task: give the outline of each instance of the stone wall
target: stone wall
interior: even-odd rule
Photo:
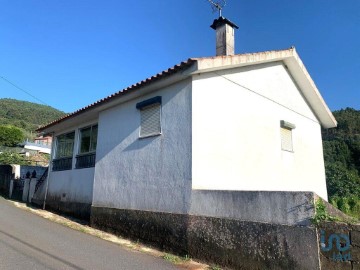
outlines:
[[[47,167],[40,166],[20,165],[0,165],[0,193],[6,196],[10,196],[13,192],[13,190],[10,190],[10,184],[11,180],[22,181],[21,186],[23,186],[24,178],[31,177],[34,173],[37,179],[40,178],[45,171]],[[15,199],[21,200],[22,196],[23,188],[20,190],[16,190],[17,195]]]
[[[168,213],[95,207],[91,209],[91,226],[101,229],[152,245],[163,250],[209,262],[238,269],[320,269],[318,255],[318,242],[315,227],[299,226],[293,226],[255,222],[232,219]]]
[[[319,228],[318,232],[321,246],[320,247],[320,258],[322,269],[331,270],[360,270],[360,225],[349,225],[344,223],[324,222]],[[340,251],[336,244],[338,235],[340,242]],[[331,235],[335,235],[330,242]],[[323,236],[323,241],[321,241],[321,236]]]
[[[26,175],[29,174],[30,174],[30,177],[35,171],[36,176],[37,177],[34,177],[39,179],[45,171],[47,167],[39,166],[24,165],[20,165],[20,178],[26,178]]]

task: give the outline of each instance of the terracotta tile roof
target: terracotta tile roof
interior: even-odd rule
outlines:
[[[171,75],[187,68],[196,62],[197,58],[189,58],[189,59],[178,64],[151,77],[141,81],[128,87],[108,96],[93,103],[64,116],[37,129],[38,132],[40,132],[47,128],[55,125],[70,118],[72,118],[76,116],[92,109],[100,106],[114,99],[122,96],[128,94],[128,93],[139,89],[145,86]]]

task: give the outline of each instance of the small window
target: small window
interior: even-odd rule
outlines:
[[[288,122],[282,120],[281,123],[281,146],[282,150],[286,151],[293,152],[293,144],[292,131],[295,127],[295,125]]]
[[[141,121],[140,126],[140,137],[142,138],[151,136],[160,135],[161,133],[161,97],[156,97],[139,103],[135,106],[140,110]]]

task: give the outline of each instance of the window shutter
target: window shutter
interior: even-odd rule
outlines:
[[[281,128],[281,144],[282,150],[289,151],[293,151],[292,134],[292,130],[287,128]]]
[[[161,134],[161,123],[160,119],[161,109],[161,104],[157,103],[141,108],[141,122],[140,133],[140,137],[144,137]]]

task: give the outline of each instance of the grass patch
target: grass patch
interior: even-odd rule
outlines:
[[[163,257],[165,260],[175,264],[177,264],[181,262],[181,258],[177,256],[171,254],[165,253],[163,256]]]
[[[163,259],[174,264],[179,264],[190,261],[192,259],[187,255],[186,255],[183,257],[178,256],[171,254],[166,253],[163,255]]]
[[[356,219],[360,220],[360,197],[355,196],[347,197],[341,197],[335,196],[331,198],[330,199],[330,203],[337,208],[348,215],[353,217]]]
[[[212,266],[211,266],[207,269],[212,270],[222,270],[219,266],[214,265]]]

